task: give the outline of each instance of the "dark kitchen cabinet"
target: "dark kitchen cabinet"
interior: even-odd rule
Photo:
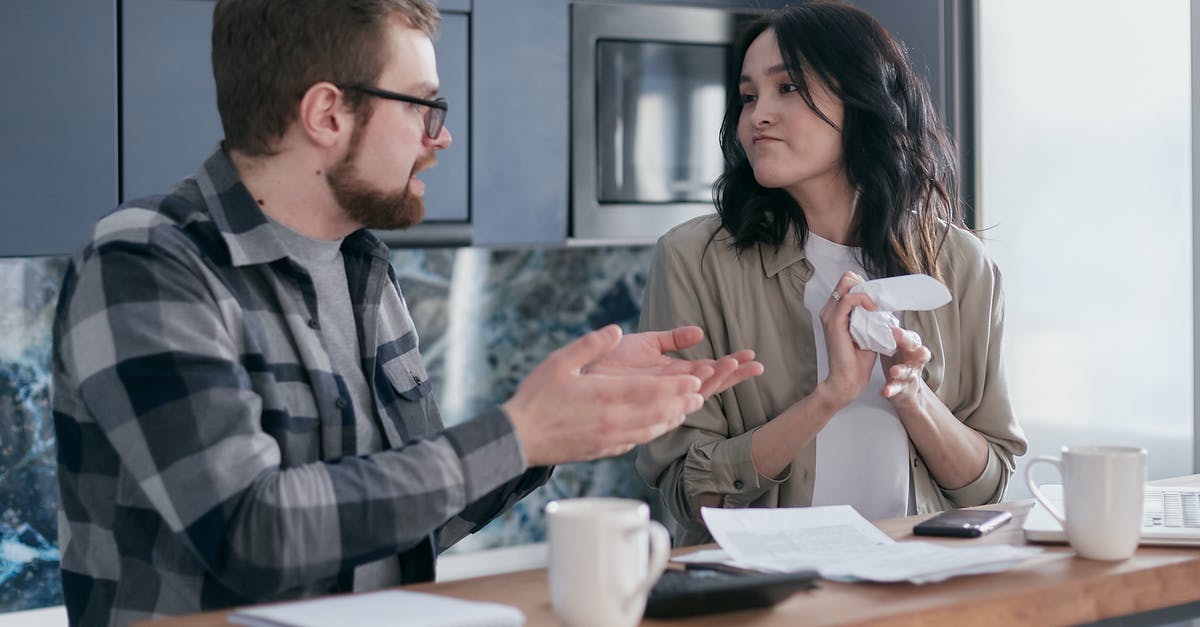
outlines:
[[[173,183],[194,173],[218,144],[223,135],[216,104],[216,96],[210,61],[213,0],[123,0],[122,21],[122,198],[129,199],[166,192]]]
[[[70,253],[81,246],[97,218],[113,208],[117,199],[117,83],[116,0],[39,0],[35,2],[12,1],[0,3],[0,82],[5,85],[5,96],[0,102],[0,135],[7,145],[0,168],[0,199],[4,218],[0,233],[0,256],[29,256]]]
[[[563,244],[567,235],[569,168],[568,2],[564,0],[473,0],[474,27],[472,53],[475,100],[471,112],[474,141],[472,148],[472,195],[475,206],[473,217],[474,242],[480,245],[506,246],[532,244]]]

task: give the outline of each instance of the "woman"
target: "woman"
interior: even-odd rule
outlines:
[[[729,101],[721,133],[726,170],[715,186],[716,214],[685,222],[660,239],[646,289],[641,328],[655,330],[696,323],[707,331],[706,342],[683,353],[693,359],[730,353],[734,347],[754,347],[767,372],[712,398],[680,428],[641,448],[637,461],[640,474],[658,488],[675,523],[674,536],[679,546],[710,541],[700,517],[700,507],[769,507],[850,504],[871,520],[999,501],[1026,442],[1013,414],[1001,361],[1003,298],[999,272],[973,234],[964,228],[958,204],[953,149],[941,128],[924,85],[916,76],[902,48],[865,12],[837,2],[813,2],[772,13],[751,24],[737,48],[738,86]],[[891,358],[858,348],[848,332],[853,307],[876,308],[866,295],[849,291],[865,278],[927,273],[950,288],[952,303],[932,311],[904,313]]]

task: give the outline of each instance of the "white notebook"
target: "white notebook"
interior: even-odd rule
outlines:
[[[409,591],[388,590],[378,592],[322,598],[265,606],[239,609],[228,618],[230,623],[252,627],[393,627],[400,624],[409,627],[518,627],[525,624],[525,616],[518,608],[496,603],[463,600],[451,597]]]
[[[1145,496],[1141,545],[1191,545],[1200,546],[1200,487],[1168,487],[1147,485],[1145,489]],[[1035,542],[1066,542],[1066,537],[1060,523],[1037,501],[1024,522],[1024,533],[1027,540]],[[1038,486],[1042,492],[1062,512],[1062,486],[1057,484]]]

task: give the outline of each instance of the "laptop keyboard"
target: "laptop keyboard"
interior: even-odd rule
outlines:
[[[1147,488],[1145,492],[1143,527],[1190,528],[1200,528],[1200,492],[1194,490],[1156,489]]]

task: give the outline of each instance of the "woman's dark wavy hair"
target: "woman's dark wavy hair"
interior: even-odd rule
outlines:
[[[765,30],[774,30],[783,61],[802,98],[815,113],[834,125],[814,104],[807,81],[820,80],[845,104],[842,138],[843,164],[850,183],[859,191],[855,228],[864,267],[873,278],[921,272],[941,278],[935,262],[950,224],[964,226],[958,199],[955,151],[935,112],[926,87],[913,70],[905,50],[866,12],[839,2],[816,1],[769,13],[749,24],[736,45],[729,97],[720,137],[726,167],[714,186],[714,201],[723,225],[732,235],[732,245],[740,251],[759,243],[780,246],[794,228],[803,246],[809,230],[802,209],[786,191],[759,185],[736,132],[743,107],[737,85],[747,47]]]

